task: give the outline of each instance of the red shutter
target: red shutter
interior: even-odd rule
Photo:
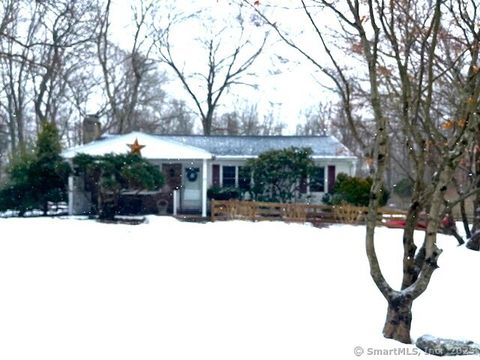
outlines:
[[[212,185],[215,186],[220,186],[220,166],[218,165],[212,165]]]
[[[333,192],[334,184],[335,186],[336,174],[336,169],[334,165],[329,165],[328,168],[328,191],[329,193]]]

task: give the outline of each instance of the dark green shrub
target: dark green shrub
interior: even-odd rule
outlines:
[[[220,200],[234,200],[242,198],[242,190],[239,189],[234,187],[226,187],[212,186],[207,192],[207,196],[209,199]]]
[[[260,154],[258,158],[247,161],[247,166],[252,170],[253,176],[253,185],[251,189],[255,199],[262,201],[285,202],[290,202],[300,195],[300,191],[305,179],[312,175],[314,170],[314,164],[311,158],[312,150],[309,148],[298,148],[293,147],[285,149],[268,151]]]
[[[367,178],[353,177],[343,174],[339,174],[337,177],[333,192],[328,200],[333,205],[345,203],[357,206],[368,206],[370,190],[372,185],[372,179],[368,177]],[[389,197],[389,193],[383,185],[382,190],[382,196],[380,200],[380,206],[384,206],[387,202]]]
[[[403,198],[407,198],[412,196],[413,190],[413,184],[411,180],[407,178],[403,178],[398,182],[394,185],[393,192],[397,195]]]

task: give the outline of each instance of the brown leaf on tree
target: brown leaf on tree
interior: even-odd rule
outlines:
[[[260,5],[260,1],[259,0],[255,0],[257,1],[254,1],[254,6],[259,6]]]
[[[451,120],[448,120],[444,122],[441,125],[441,127],[444,129],[452,129],[454,126],[455,122]]]
[[[369,167],[373,165],[374,161],[373,157],[368,156],[368,158],[367,156],[364,160],[367,165],[368,167],[369,165]]]
[[[378,74],[383,76],[387,77],[392,75],[392,71],[387,67],[383,66],[378,66],[377,69]]]
[[[362,54],[363,52],[363,47],[361,43],[359,42],[355,42],[357,43],[353,43],[351,47],[352,52],[356,53],[357,54]]]
[[[471,105],[475,104],[476,100],[473,96],[470,96],[467,100],[467,104]]]

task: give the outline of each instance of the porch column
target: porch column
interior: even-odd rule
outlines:
[[[203,159],[202,174],[202,217],[206,217],[207,215],[207,159]]]
[[[73,215],[73,211],[74,193],[74,180],[72,175],[71,174],[68,178],[68,215]]]

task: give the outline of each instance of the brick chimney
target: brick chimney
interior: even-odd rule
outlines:
[[[101,127],[98,115],[87,115],[84,120],[83,123],[83,144],[85,144],[93,141],[99,138],[101,134]]]

